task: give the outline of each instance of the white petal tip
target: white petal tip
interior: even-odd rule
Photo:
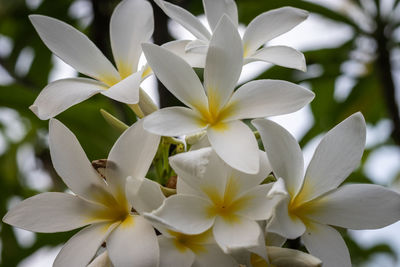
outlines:
[[[38,106],[34,104],[29,107],[29,108],[38,118],[42,120],[46,120],[51,118],[51,116],[45,115],[41,114],[41,113]]]

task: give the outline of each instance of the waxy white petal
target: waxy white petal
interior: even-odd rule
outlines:
[[[111,262],[109,258],[108,253],[109,252],[105,251],[102,253],[93,260],[87,267],[110,267],[111,263]]]
[[[57,256],[52,266],[59,267],[82,266],[86,266],[92,259],[101,245],[110,233],[120,222],[112,224],[104,223],[94,224],[83,229],[76,234],[65,244],[60,252]]]
[[[214,217],[210,216],[209,209],[213,204],[207,200],[196,196],[184,195],[175,195],[167,198],[159,209],[149,214],[145,214],[145,217],[150,220],[154,220],[170,227],[180,232],[187,234],[199,234],[210,228],[214,222]]]
[[[333,225],[353,229],[375,229],[387,226],[400,220],[400,194],[396,192],[378,185],[366,184],[346,184],[320,198],[316,199],[312,201],[312,211],[309,217],[313,220],[325,224]]]
[[[264,119],[257,119],[252,121],[252,123],[259,132],[270,163],[274,172],[276,177],[284,179],[287,190],[292,197],[294,197],[300,189],[303,181],[304,167],[304,162],[302,153],[299,145],[295,138],[286,130],[275,122]]]
[[[269,47],[265,47],[260,49],[249,55],[245,59],[245,64],[256,61],[263,61],[277,65],[290,68],[297,69],[302,71],[306,71],[306,65],[305,58],[303,54],[297,50],[293,48],[285,46],[271,46]]]
[[[100,92],[104,95],[117,101],[124,103],[130,104],[134,104],[138,103],[139,99],[139,87],[142,80],[142,71],[131,74],[131,75],[112,86],[107,90]]]
[[[82,78],[72,78],[68,79],[64,79],[58,80],[47,85],[40,93],[33,104],[29,107],[40,119],[45,120],[54,117],[68,108],[89,98],[94,95],[107,89],[107,86],[102,83],[92,79]]]
[[[257,186],[249,190],[236,199],[236,201],[244,203],[244,207],[237,211],[237,214],[249,219],[254,220],[265,220],[270,218],[274,209],[276,205],[280,199],[279,197],[271,198],[266,197],[272,186],[271,182],[270,184],[265,184]]]
[[[84,198],[97,202],[96,194],[107,194],[107,190],[103,178],[96,172],[92,166],[75,136],[69,129],[56,119],[51,119],[49,125],[49,141],[50,153],[53,165],[58,175],[62,178],[64,182],[71,190],[71,191]]]
[[[186,267],[191,267],[196,257],[194,253],[188,248],[182,246],[178,248],[175,243],[173,238],[168,238],[163,236],[159,236],[158,238],[160,250],[160,263],[159,267],[173,267],[177,266]]]
[[[236,27],[238,26],[238,14],[237,7],[235,1],[231,0],[203,0],[204,11],[211,29],[212,29],[213,32],[214,30],[222,16],[222,15],[226,14],[229,17]]]
[[[198,18],[197,18],[192,14],[186,10],[178,6],[165,1],[159,0],[153,0],[170,18],[174,20],[185,28],[197,38],[199,39],[208,40],[211,38],[211,34],[201,22]]]
[[[93,222],[90,219],[90,213],[101,208],[100,206],[94,204],[84,200],[76,196],[64,193],[50,192],[46,192],[27,199],[19,203],[6,214],[3,219],[4,222],[19,228],[31,231],[46,233],[59,232],[72,230],[86,225]]]
[[[215,239],[217,243],[225,253],[229,253],[240,248],[253,247],[258,245],[259,236],[262,235],[261,229],[257,222],[250,220],[246,218],[237,216],[235,221],[226,221],[220,217],[215,218],[215,224],[213,228],[213,232]]]
[[[360,113],[356,113],[351,116],[336,126],[326,134],[319,144],[307,169],[304,182],[304,187],[308,188],[300,194],[302,201],[310,200],[327,192],[338,187],[359,164],[361,159],[365,144],[366,132],[366,125],[363,117]]]
[[[197,107],[207,107],[208,105],[207,98],[205,94],[204,89],[198,77],[194,71],[186,61],[167,49],[151,44],[147,43],[142,45],[148,63],[157,77],[171,93],[186,105],[192,108]]]
[[[224,253],[218,245],[214,244],[209,244],[211,245],[206,245],[203,247],[207,250],[206,251],[196,254],[196,258],[194,263],[191,267],[208,267],[212,266],[225,267],[230,267],[237,266],[238,264],[233,257],[229,255]]]
[[[119,192],[125,193],[125,186],[127,177],[130,176],[143,180],[150,166],[158,148],[160,137],[146,131],[143,127],[143,120],[139,120],[122,134],[115,143],[110,152],[108,158],[106,170],[106,176],[107,182],[113,189],[115,193]]]
[[[203,54],[195,53],[191,51],[187,51],[186,48],[188,44],[192,42],[191,40],[176,40],[163,44],[162,46],[182,58],[192,67],[200,68],[204,68],[205,65],[206,53]]]
[[[336,230],[329,226],[313,223],[310,227],[305,233],[302,237],[302,242],[303,240],[305,246],[310,253],[320,259],[323,263],[323,267],[351,267],[350,256],[346,245],[343,239],[340,234]]]
[[[113,56],[120,73],[125,75],[129,75],[137,71],[137,67],[142,50],[141,47],[141,43],[146,42],[150,39],[154,29],[153,11],[149,2],[140,0],[124,0],[115,8],[111,17],[110,26],[110,33]]]
[[[306,11],[291,7],[282,7],[284,8],[275,9],[261,14],[251,21],[246,30],[243,37],[243,43],[247,54],[251,54],[255,51],[261,46],[270,40],[290,30],[303,21],[308,17],[308,13]]]
[[[134,267],[151,266],[155,267],[158,266],[159,260],[159,248],[156,234],[150,223],[140,216],[128,216],[109,236],[107,239],[107,248],[111,261],[114,266],[130,266]]]
[[[275,233],[285,237],[289,239],[295,239],[299,237],[306,231],[306,227],[302,221],[297,216],[293,216],[289,215],[288,206],[290,200],[288,198],[283,200],[277,205],[275,209],[275,213],[273,217],[267,226],[266,231]]]
[[[162,192],[159,184],[153,181],[146,178],[142,178],[128,177],[127,182],[126,189],[126,193],[128,200],[134,209],[141,214],[144,212],[150,212],[160,207],[164,201],[165,197]]]
[[[185,48],[186,52],[193,52],[198,54],[202,54],[204,56],[204,60],[207,53],[209,44],[209,41],[206,41],[197,39],[192,41],[188,42]]]
[[[39,35],[42,40],[50,50],[68,64],[74,68],[79,72],[104,82],[108,84],[112,81],[118,81],[120,78],[119,74],[112,64],[92,42],[83,34],[71,26],[59,20],[50,17],[39,15],[30,15],[29,17]]]
[[[234,92],[228,104],[233,106],[233,115],[226,119],[229,120],[251,118],[257,118],[291,113],[300,109],[310,102],[315,97],[314,93],[307,89],[290,82],[278,80],[257,80],[246,83]]]
[[[242,172],[251,174],[255,174],[259,172],[259,151],[257,142],[251,129],[241,121],[225,122],[222,129],[215,127],[209,127],[207,130],[207,135],[212,146],[221,159],[222,159],[230,166]]]
[[[226,15],[223,16],[218,25],[209,44],[204,72],[204,82],[208,97],[210,109],[217,111],[220,110],[226,103],[231,96],[241,73],[243,65],[243,50],[241,38],[236,28]]]
[[[202,130],[206,127],[197,112],[185,107],[168,107],[154,112],[150,114],[144,118],[144,128],[148,131],[157,134],[165,136],[177,136],[185,134],[189,134],[198,132]]]

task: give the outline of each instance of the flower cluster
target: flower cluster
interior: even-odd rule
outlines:
[[[123,0],[116,8],[111,18],[110,32],[115,68],[88,38],[67,24],[56,19],[40,15],[31,15],[30,19],[42,40],[52,52],[81,73],[92,78],[72,78],[55,81],[44,88],[30,108],[41,119],[49,119],[49,147],[54,168],[72,193],[47,192],[26,199],[11,209],[2,220],[8,224],[31,231],[48,233],[66,231],[83,227],[64,246],[55,260],[54,266],[172,267],[209,266],[302,266],[351,267],[350,255],[341,235],[334,227],[353,229],[377,229],[400,220],[400,194],[380,186],[369,184],[341,184],[359,164],[365,144],[366,127],[362,113],[353,114],[326,134],[320,143],[305,173],[303,156],[297,141],[283,128],[265,117],[295,112],[308,104],[315,96],[310,90],[286,81],[276,80],[254,80],[236,88],[244,64],[255,61],[262,61],[305,71],[304,55],[291,47],[264,45],[270,40],[288,31],[307,18],[307,12],[289,7],[268,11],[256,17],[248,26],[243,36],[239,35],[237,7],[233,0],[202,0],[211,32],[193,15],[180,7],[161,0],[153,0],[165,13],[192,33],[198,39],[174,41],[160,46],[149,43],[154,28],[152,7],[146,0]],[[107,160],[91,163],[73,133],[53,117],[70,107],[98,93],[129,105],[139,120],[124,131],[111,150]],[[140,83],[153,73],[184,106],[158,109],[140,87]],[[160,151],[169,158],[169,164],[160,168],[171,168],[169,180],[176,180],[176,186],[158,183],[145,177],[151,167],[156,165]],[[310,254],[282,247],[287,239],[300,238]],[[104,113],[111,125],[125,127],[119,120]],[[182,148],[171,151],[163,145],[170,141]],[[143,51],[148,64],[139,69],[138,63]],[[203,81],[194,71],[194,67],[204,69]]]

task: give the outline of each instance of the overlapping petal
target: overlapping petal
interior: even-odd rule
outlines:
[[[61,21],[50,17],[39,15],[30,15],[29,17],[40,37],[49,49],[55,54],[78,71],[84,74],[99,80],[109,85],[110,85],[120,80],[120,76],[119,74],[112,64],[92,42],[83,34],[71,26]]]
[[[105,95],[110,98],[120,102],[130,104],[134,104],[138,103],[139,99],[139,87],[142,80],[142,71],[132,74],[124,79],[120,81],[106,90],[101,92],[104,96]]]
[[[110,33],[112,50],[115,62],[119,71],[124,78],[137,71],[137,68],[140,56],[142,52],[141,43],[146,42],[150,39],[154,29],[153,11],[149,2],[140,0],[127,0],[121,2],[115,9],[111,17],[110,26]]]
[[[150,223],[140,216],[128,216],[109,236],[107,239],[107,249],[110,259],[114,266],[131,266],[135,267],[148,266],[158,266],[159,260],[159,248],[157,238],[154,230]]]
[[[103,180],[94,169],[88,159],[78,141],[74,135],[69,129],[56,119],[51,119],[49,125],[49,141],[50,153],[54,168],[67,186],[76,194],[87,199],[97,202],[97,193],[107,194],[107,189]]]
[[[191,267],[195,259],[196,255],[188,248],[182,246],[178,248],[174,241],[174,239],[165,237],[160,235],[158,239],[160,248],[160,263],[159,267],[172,267],[176,266],[187,267]]]
[[[64,79],[58,80],[47,85],[40,93],[30,108],[41,120],[46,120],[55,116],[72,106],[85,100],[98,93],[105,91],[108,88],[102,83],[92,79],[82,78],[70,78],[68,79]]]
[[[228,267],[237,266],[238,263],[236,262],[232,256],[223,252],[220,247],[219,247],[215,244],[211,244],[205,246],[206,251],[197,254],[196,257],[195,261],[192,267],[208,267],[213,266],[224,267]]]
[[[149,214],[145,214],[145,217],[150,220],[154,220],[186,234],[199,234],[210,228],[214,222],[214,217],[209,216],[209,209],[212,204],[208,200],[196,196],[186,195],[175,195],[166,199],[161,207],[157,210]]]
[[[187,45],[193,41],[187,40],[176,40],[163,44],[162,46],[182,58],[192,67],[200,68],[204,68],[205,64],[206,53],[202,54],[196,53],[191,51],[187,51]]]
[[[310,200],[322,194],[338,187],[359,164],[364,149],[366,134],[366,127],[364,119],[361,113],[355,113],[328,132],[321,141],[316,150],[307,169],[304,182],[304,187],[308,190],[303,190],[299,196],[304,201]]]
[[[302,240],[305,246],[310,253],[320,259],[323,263],[323,267],[335,267],[339,266],[344,267],[351,267],[350,256],[346,245],[343,239],[340,234],[336,230],[329,226],[316,223],[313,223],[307,230],[305,234],[302,236]]]
[[[115,143],[110,152],[108,158],[106,170],[107,184],[113,188],[114,192],[118,191],[125,193],[125,185],[127,177],[130,176],[143,180],[152,162],[154,156],[157,150],[160,138],[159,136],[148,132],[143,128],[143,120],[139,120],[122,134]]]
[[[144,128],[148,131],[157,134],[167,136],[177,136],[185,134],[189,134],[198,132],[206,128],[207,125],[205,125],[198,113],[188,108],[182,107],[169,107],[154,112],[147,116],[144,120]]]
[[[284,179],[287,190],[292,197],[294,197],[300,189],[303,181],[304,165],[303,156],[299,145],[292,135],[286,130],[275,122],[264,119],[257,119],[252,121],[252,124],[256,127],[259,132],[269,160],[276,177]]]
[[[284,8],[275,9],[261,14],[251,21],[246,30],[243,37],[243,43],[245,48],[246,54],[251,54],[264,44],[274,38],[290,30],[297,25],[303,21],[308,17],[308,13],[306,11],[291,7],[282,7]]]
[[[60,252],[57,256],[52,266],[62,267],[79,266],[86,266],[92,259],[96,253],[98,249],[105,240],[110,233],[112,231],[118,226],[119,222],[112,224],[104,223],[94,224],[83,229],[73,236],[63,247]]]
[[[204,72],[204,82],[208,97],[210,110],[211,113],[218,111],[223,107],[231,96],[242,70],[243,60],[243,49],[241,39],[236,28],[227,16],[225,14],[220,21],[215,31],[209,44]]]
[[[233,114],[226,119],[229,120],[251,118],[256,118],[286,114],[296,111],[308,104],[315,97],[314,93],[307,89],[292,83],[286,81],[276,80],[258,80],[249,82],[238,88],[232,96],[228,104],[233,106]]]
[[[213,31],[214,31],[217,25],[223,14],[226,14],[234,24],[237,28],[238,24],[238,13],[236,4],[234,0],[226,0],[222,1],[210,0],[203,0],[204,11],[211,29]]]
[[[142,45],[144,53],[149,64],[159,80],[160,80],[171,93],[186,105],[192,108],[197,107],[207,107],[208,105],[207,99],[202,85],[198,77],[189,64],[185,62],[186,61],[165,48],[150,44],[147,43]]]
[[[259,158],[258,145],[253,133],[249,127],[240,121],[233,121],[228,123],[224,123],[223,129],[216,127],[209,127],[207,130],[207,135],[212,146],[220,157],[222,159],[231,166],[240,171],[251,174],[255,174],[259,172]]]
[[[270,47],[265,47],[258,50],[252,54],[244,58],[245,64],[256,61],[263,61],[277,65],[290,68],[297,69],[302,71],[306,71],[306,64],[304,54],[293,48],[285,46],[268,46]]]

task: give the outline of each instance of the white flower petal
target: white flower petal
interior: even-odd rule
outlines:
[[[255,174],[259,172],[259,151],[257,142],[251,129],[241,121],[226,122],[221,130],[219,127],[210,127],[207,129],[207,133],[209,140],[219,157],[232,167],[242,172],[251,174]]]
[[[205,65],[206,53],[203,54],[195,53],[186,50],[187,45],[193,41],[190,40],[177,40],[166,43],[161,46],[164,47],[173,53],[184,59],[191,67],[200,68],[204,68]]]
[[[265,220],[270,218],[274,209],[277,204],[281,199],[280,197],[276,196],[273,198],[266,197],[272,186],[273,185],[271,184],[265,184],[257,186],[249,190],[240,196],[241,197],[235,200],[239,203],[244,203],[244,207],[237,211],[237,214],[249,219],[254,220]]]
[[[141,214],[144,212],[150,212],[160,207],[164,201],[165,197],[162,192],[159,184],[153,181],[146,178],[142,178],[128,177],[127,182],[126,194],[129,201],[133,208]]]
[[[213,111],[219,111],[227,102],[231,96],[241,73],[243,65],[243,50],[241,38],[237,30],[228,17],[224,14],[218,25],[209,44],[204,72],[204,82],[208,97],[210,108]]]
[[[175,195],[167,198],[159,209],[151,213],[146,213],[144,216],[150,220],[154,220],[170,227],[180,232],[187,234],[199,234],[210,228],[214,222],[214,217],[209,215],[209,209],[212,204],[205,199],[194,196],[186,195]]]
[[[153,11],[149,2],[140,0],[124,0],[115,8],[111,17],[110,26],[110,34],[113,56],[121,76],[127,76],[137,71],[137,68],[140,56],[142,52],[141,43],[146,42],[150,39],[154,29]]]
[[[57,256],[52,266],[62,267],[79,266],[87,266],[94,256],[101,245],[110,233],[120,222],[112,224],[104,223],[95,224],[87,227],[80,231],[76,234],[65,244],[60,252]]]
[[[198,132],[202,130],[206,127],[197,113],[190,109],[185,107],[168,107],[154,112],[150,114],[144,118],[144,127],[147,131],[165,136],[177,136],[185,134],[189,134]]]
[[[205,13],[209,24],[211,29],[214,31],[214,30],[222,16],[225,14],[229,17],[236,27],[238,26],[238,14],[237,7],[235,1],[231,0],[222,0],[224,1],[218,0],[203,0],[203,4]]]
[[[214,244],[209,244],[211,245],[205,245],[204,247],[206,251],[203,251],[196,254],[196,258],[194,263],[193,263],[192,267],[208,267],[212,266],[225,267],[231,267],[236,266],[238,265],[234,258],[233,257],[229,255],[224,253],[218,245]]]
[[[93,260],[87,267],[109,267],[111,266],[111,262],[109,258],[108,253],[109,252],[105,251],[102,253]]]
[[[174,20],[185,28],[197,38],[199,39],[208,40],[211,38],[211,35],[207,29],[203,25],[198,18],[197,18],[192,14],[186,10],[178,6],[165,1],[159,0],[153,0],[170,18]]]
[[[214,237],[217,243],[225,253],[229,253],[240,248],[253,247],[258,245],[259,236],[263,234],[260,227],[255,221],[242,217],[237,216],[234,222],[230,221],[226,221],[220,217],[215,218],[215,224],[213,230]]]
[[[327,192],[338,187],[359,164],[361,159],[365,143],[366,135],[366,127],[364,119],[360,112],[351,116],[336,126],[326,134],[319,144],[307,169],[303,187],[307,190],[302,190],[301,199],[304,201],[310,200]]]
[[[58,175],[62,178],[64,182],[71,190],[71,191],[84,198],[97,202],[96,193],[107,194],[107,190],[103,178],[96,172],[92,166],[75,136],[69,129],[56,119],[51,119],[49,125],[49,141],[50,153],[53,165]]]
[[[262,45],[274,38],[290,30],[303,21],[308,17],[308,13],[306,11],[291,7],[282,7],[284,8],[275,9],[261,14],[251,21],[246,30],[243,37],[243,42],[245,49],[246,54],[251,54],[255,51]]]
[[[197,40],[190,41],[185,47],[185,51],[188,52],[193,52],[198,54],[202,54],[204,56],[204,60],[205,59],[207,52],[209,44],[209,41],[199,40],[201,39],[195,39]],[[204,66],[203,67],[204,69]]]
[[[185,180],[178,177],[177,182],[177,194],[195,195],[200,196],[198,197],[203,197],[203,195],[201,191],[193,188],[192,186],[188,185],[188,184]]]
[[[101,208],[100,207],[76,196],[64,193],[50,192],[46,192],[27,199],[19,203],[6,214],[3,219],[4,222],[19,228],[35,232],[49,233],[67,231],[84,226],[92,222],[90,219],[90,213],[97,209]]]
[[[102,94],[117,101],[124,103],[131,104],[135,104],[139,102],[139,88],[142,78],[142,71],[131,74],[131,75],[112,86],[107,90],[102,92]]]
[[[205,94],[204,89],[198,77],[194,71],[186,61],[167,49],[151,44],[147,43],[142,45],[148,63],[157,77],[171,93],[186,105],[192,108],[197,107],[207,107],[208,105],[207,98]]]
[[[295,239],[299,237],[306,231],[306,227],[302,221],[296,216],[289,215],[288,207],[289,199],[284,199],[277,205],[275,209],[275,213],[273,217],[267,226],[266,231],[278,234],[289,239]]]
[[[286,81],[276,80],[257,80],[246,83],[235,91],[230,100],[228,105],[232,105],[233,109],[233,114],[227,120],[251,118],[256,118],[286,114],[296,111],[302,108],[314,98],[314,93],[307,89],[292,83]]]
[[[302,185],[304,169],[304,161],[302,152],[295,138],[286,130],[275,122],[264,119],[257,119],[252,121],[253,124],[259,132],[270,163],[276,177],[279,178],[284,178],[287,190],[292,197],[296,195]]]
[[[240,188],[240,192],[244,192],[258,185],[264,180],[267,178],[267,177],[272,171],[265,152],[261,150],[259,150],[259,159],[260,165],[259,172],[256,174],[250,174],[241,172],[235,169],[231,169],[231,176],[235,177],[235,182],[238,183],[238,187]]]
[[[159,260],[159,248],[156,234],[150,223],[140,216],[128,216],[109,236],[107,239],[107,248],[111,261],[114,266],[130,266],[134,267],[151,266],[158,266]]]
[[[263,61],[277,65],[290,68],[297,69],[302,71],[306,71],[306,64],[304,54],[293,48],[285,46],[271,46],[269,47],[265,47],[260,49],[256,51],[252,54],[247,56],[245,59],[245,64],[256,61]]]
[[[107,183],[113,188],[114,192],[121,192],[125,193],[125,186],[127,177],[130,176],[140,179],[144,179],[155,155],[158,148],[160,137],[146,131],[143,127],[143,120],[139,120],[124,132],[115,143],[109,154],[107,162],[106,173]]]
[[[39,15],[30,15],[29,17],[32,23],[42,40],[51,51],[79,72],[102,81],[110,86],[113,82],[117,82],[120,78],[119,74],[112,64],[92,42],[83,34],[71,26],[61,21],[50,17]]]
[[[375,229],[384,227],[400,220],[400,194],[396,192],[378,185],[366,184],[347,184],[319,198],[312,201],[312,211],[309,217],[313,220],[325,224],[333,225],[353,229]]]
[[[331,227],[324,225],[314,223],[310,227],[305,233],[302,237],[302,242],[303,240],[305,246],[310,253],[320,259],[323,263],[323,267],[351,267],[350,256],[346,245],[343,239],[340,234],[336,230]]]
[[[64,111],[70,107],[87,99],[94,95],[107,89],[107,86],[100,82],[91,79],[83,78],[72,78],[68,79],[64,79],[58,80],[47,85],[40,93],[30,108],[41,120],[46,120],[55,116]]]
[[[181,246],[178,248],[175,243],[173,238],[168,238],[163,236],[159,236],[158,238],[160,249],[160,263],[159,267],[173,267],[177,266],[182,267],[191,267],[195,259],[195,254],[188,248]]]

